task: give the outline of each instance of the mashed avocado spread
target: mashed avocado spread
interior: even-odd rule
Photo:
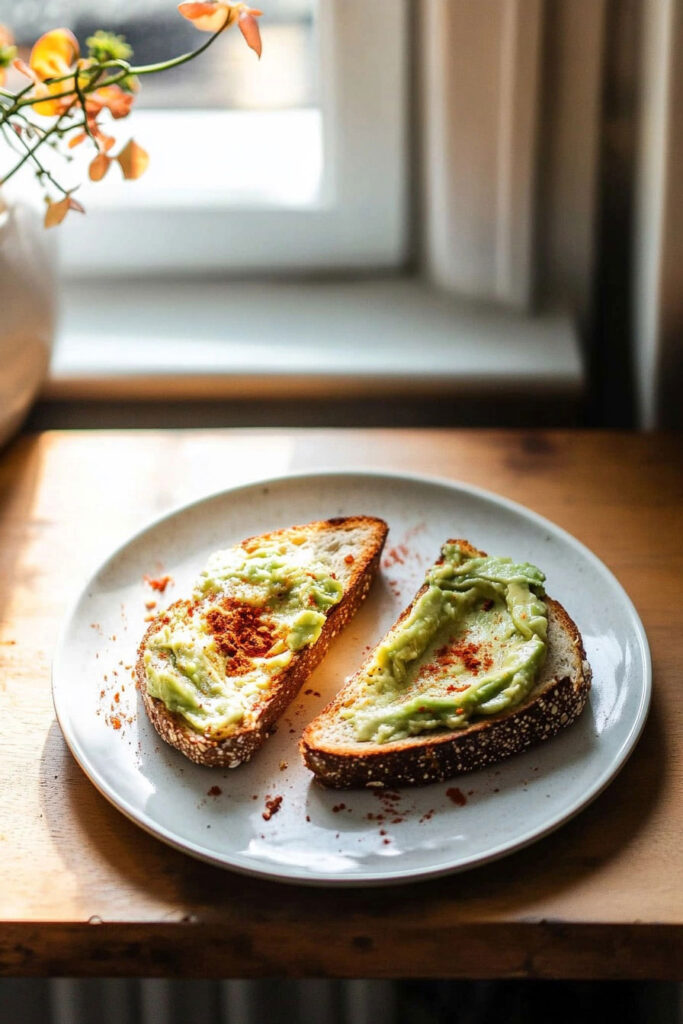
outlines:
[[[535,566],[498,557],[471,557],[454,541],[442,548],[441,558],[426,574],[427,587],[405,619],[395,626],[376,650],[359,681],[361,694],[344,713],[351,723],[357,740],[383,743],[402,739],[439,729],[465,728],[476,717],[498,714],[523,701],[533,687],[546,653],[547,613],[542,599],[545,576]]]
[[[323,563],[311,559],[310,550],[296,539],[287,541],[252,542],[213,554],[194,586],[191,600],[178,602],[158,617],[158,624],[147,641],[144,656],[148,692],[184,718],[193,729],[215,738],[230,735],[266,694],[276,677],[289,666],[295,652],[317,641],[328,611],[342,599],[343,587]]]

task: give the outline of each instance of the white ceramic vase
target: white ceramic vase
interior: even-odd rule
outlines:
[[[0,445],[4,444],[18,429],[26,416],[47,374],[55,329],[56,313],[56,240],[43,228],[41,207],[28,194],[0,192]]]

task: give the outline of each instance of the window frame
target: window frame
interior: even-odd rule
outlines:
[[[183,200],[166,203],[158,197],[148,208],[134,201],[113,204],[90,202],[87,217],[74,220],[62,237],[61,267],[67,277],[216,273],[255,274],[357,270],[384,270],[403,266],[408,256],[407,194],[408,188],[407,118],[409,13],[407,0],[322,0],[318,22],[324,157],[321,190],[315,201],[285,206],[215,199],[197,204]]]

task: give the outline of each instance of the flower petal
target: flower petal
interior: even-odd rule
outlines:
[[[244,5],[236,5],[218,0],[218,2],[190,2],[182,3],[177,7],[182,16],[193,22],[194,26],[201,31],[214,33],[233,22],[237,17],[240,9]]]
[[[99,181],[104,178],[109,169],[111,162],[111,158],[107,156],[105,152],[100,152],[93,159],[89,166],[89,176],[92,181]]]
[[[43,79],[65,75],[70,69],[80,54],[79,45],[74,35],[67,28],[59,28],[46,33],[37,40],[32,49],[29,60],[30,67]]]
[[[262,45],[259,27],[258,23],[256,19],[261,12],[251,10],[243,12],[239,17],[238,24],[240,29],[249,47],[254,50],[260,59],[262,50]]]
[[[63,93],[69,93],[74,87],[74,79],[70,78],[64,81],[45,84],[37,71],[21,59],[16,59],[13,63],[13,67],[19,72],[33,81],[35,86],[30,95],[31,99],[39,98],[44,96],[48,97],[52,94],[61,98],[52,100],[46,97],[45,102],[33,103],[33,110],[44,116],[52,116],[60,114],[74,102],[75,95],[64,96]]]
[[[70,208],[70,197],[66,196],[62,200],[50,202],[47,207],[44,220],[44,225],[46,229],[60,224],[64,219]]]
[[[17,58],[13,63],[13,67],[21,74],[31,79],[34,83],[38,83],[40,80],[35,71],[21,58]]]
[[[82,143],[87,137],[86,132],[82,132],[72,137],[71,138],[68,143],[68,148],[71,149]]]
[[[115,145],[115,138],[102,133],[96,124],[94,127],[94,134],[100,150],[106,153]]]
[[[74,210],[81,213],[85,213],[84,207],[70,195],[66,195],[62,200],[48,202],[43,225],[47,228],[55,226],[61,223],[70,209]]]
[[[147,169],[149,162],[149,156],[147,152],[132,139],[131,139],[120,153],[116,157],[121,167],[124,177],[131,180],[139,178]]]
[[[104,107],[108,109],[114,119],[121,119],[129,114],[135,97],[132,93],[126,92],[117,85],[100,87],[86,99],[86,111],[97,113]]]
[[[43,116],[56,116],[65,112],[76,100],[76,93],[64,95],[67,90],[73,87],[73,78],[61,83],[51,83],[47,85],[39,82],[30,94],[32,98],[44,95],[48,97],[52,94],[57,94],[59,98],[45,100],[32,105],[32,109],[37,113]]]

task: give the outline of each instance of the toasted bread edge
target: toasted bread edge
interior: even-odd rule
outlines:
[[[346,788],[421,785],[444,780],[499,762],[553,736],[576,720],[587,703],[592,677],[579,630],[562,605],[547,595],[545,599],[551,613],[569,640],[576,658],[576,676],[552,679],[529,701],[498,717],[479,721],[460,732],[442,732],[384,744],[372,744],[360,751],[357,746],[346,749],[326,748],[320,737],[321,722],[337,703],[338,697],[304,731],[300,745],[304,761],[320,783],[331,788]]]
[[[317,642],[295,654],[290,666],[273,687],[272,696],[255,722],[220,740],[213,739],[193,730],[181,716],[168,710],[163,701],[150,695],[147,689],[144,655],[147,642],[158,627],[156,621],[151,622],[138,647],[136,666],[136,679],[146,713],[160,737],[192,761],[205,766],[233,768],[249,760],[274,730],[275,723],[296,696],[303,684],[324,657],[334,637],[340,632],[362,604],[378,571],[382,552],[388,531],[387,523],[375,517],[354,516],[329,519],[306,525],[320,527],[354,523],[373,522],[380,532],[373,542],[376,550],[367,562],[354,568],[350,584],[339,603],[329,611]],[[269,537],[285,533],[292,527],[262,535]]]

